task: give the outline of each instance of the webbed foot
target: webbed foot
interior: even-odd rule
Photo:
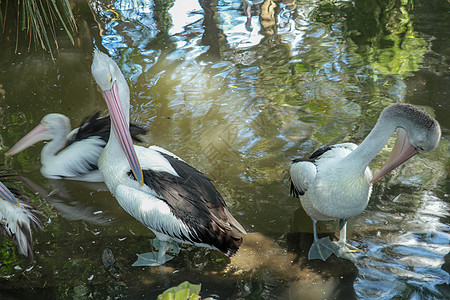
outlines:
[[[138,259],[131,265],[134,266],[159,266],[165,263],[173,258],[173,256],[165,254],[161,257],[160,256],[158,252],[147,252],[149,253],[138,254]]]
[[[346,243],[337,242],[335,243],[338,249],[335,253],[337,257],[338,257],[350,260],[354,260],[357,258],[358,254],[362,253],[363,251],[347,243]]]
[[[308,254],[308,258],[309,260],[316,259],[320,259],[324,261],[330,256],[334,253],[338,253],[339,249],[339,247],[327,237],[324,237],[314,242],[311,247]]]

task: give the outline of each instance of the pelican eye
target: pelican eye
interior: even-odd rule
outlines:
[[[425,150],[426,150],[424,146],[420,146],[416,149],[420,152],[425,152]]]
[[[113,80],[112,79],[112,75],[110,75],[109,80],[110,84],[112,84]]]

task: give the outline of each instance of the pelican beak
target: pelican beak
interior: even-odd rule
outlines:
[[[372,179],[371,183],[374,184],[380,180],[384,176],[391,171],[409,159],[413,156],[418,153],[417,149],[413,146],[411,144],[408,137],[407,132],[402,127],[397,130],[397,138],[393,149],[388,159],[376,176]]]
[[[48,131],[47,130],[44,125],[40,124],[37,126],[31,131],[21,139],[6,153],[5,152],[5,156],[12,156],[22,151],[40,141],[52,139],[53,138],[53,134],[52,134]]]
[[[4,184],[0,182],[0,197],[1,197],[9,202],[15,206],[19,207],[20,205],[19,201],[15,198],[15,197]]]
[[[103,95],[105,99],[110,113],[112,126],[116,136],[119,141],[121,146],[130,165],[132,172],[139,183],[143,186],[143,173],[133,145],[128,125],[125,121],[125,119],[118,94],[117,86],[116,81],[114,81],[111,89],[103,91]]]

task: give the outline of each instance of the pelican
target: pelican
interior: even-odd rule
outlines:
[[[133,266],[159,266],[174,257],[166,254],[172,242],[183,243],[220,250],[227,256],[233,256],[238,250],[243,240],[241,233],[245,233],[244,229],[230,213],[224,200],[209,178],[172,153],[157,146],[146,147],[132,145],[128,129],[130,98],[128,85],[117,64],[107,55],[95,49],[91,69],[95,80],[101,89],[111,115],[113,129],[110,133],[110,138],[99,159],[99,168],[109,189],[124,209],[148,228],[153,231],[160,243],[158,252],[140,254]]]
[[[83,121],[80,127],[70,131],[71,127],[69,118],[62,114],[56,113],[47,114],[35,128],[15,144],[5,155],[10,156],[17,154],[32,145],[43,140],[52,140],[44,146],[41,152],[41,162],[42,166],[40,170],[43,176],[50,179],[64,179],[77,180],[91,182],[102,182],[103,178],[98,170],[97,162],[100,155],[109,138],[110,124],[110,120],[109,116],[99,118],[99,111]],[[135,125],[131,125],[133,138],[137,141],[141,142],[137,135],[142,134],[146,134],[147,130]],[[67,144],[67,145],[62,151],[61,149]]]
[[[33,206],[32,202],[16,188],[11,188],[9,189],[0,181],[0,233],[1,233],[13,239],[20,253],[28,257],[32,260],[34,255],[33,252],[33,243],[31,226],[35,229],[42,229],[42,225],[39,219],[42,215]],[[12,175],[1,175],[0,178],[3,179]]]
[[[354,258],[352,252],[360,251],[346,243],[346,227],[348,218],[358,215],[367,207],[373,185],[389,172],[418,153],[424,153],[435,149],[438,145],[441,134],[439,123],[427,113],[412,105],[400,103],[384,108],[374,128],[359,146],[352,143],[342,143],[318,149],[307,159],[295,159],[290,167],[291,187],[291,194],[300,198],[302,206],[313,222],[313,229],[314,241],[308,253],[308,258],[326,260],[333,252],[339,257]],[[373,177],[368,165],[387,143],[394,131],[398,134],[393,150],[385,164],[378,173]],[[317,221],[335,220],[339,220],[340,232],[339,241],[335,243],[331,242],[328,237],[318,239],[316,227]]]

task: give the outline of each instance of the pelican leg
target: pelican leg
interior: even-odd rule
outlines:
[[[309,260],[316,259],[320,259],[324,261],[332,254],[337,252],[338,250],[338,246],[334,243],[327,237],[326,237],[319,239],[318,238],[316,226],[317,222],[316,220],[312,220],[313,222],[313,229],[314,241],[310,249],[308,254],[308,258]]]
[[[353,260],[356,258],[355,252],[361,252],[363,251],[359,249],[347,243],[346,244],[346,239],[347,219],[341,219],[339,220],[340,232],[339,241],[335,243],[338,247],[338,251],[334,254],[339,257],[346,259]]]
[[[176,255],[180,252],[180,248],[177,242],[172,241],[168,241],[166,242],[168,246],[167,249],[167,253],[169,253],[175,255]],[[155,238],[150,241],[150,242],[153,248],[155,249],[159,249],[161,246],[161,241],[157,238]]]
[[[151,252],[140,254],[138,254],[138,259],[134,262],[132,266],[159,266],[172,259],[174,257],[165,253],[169,250],[169,243],[166,241],[159,241],[159,245],[158,250],[157,252]]]

